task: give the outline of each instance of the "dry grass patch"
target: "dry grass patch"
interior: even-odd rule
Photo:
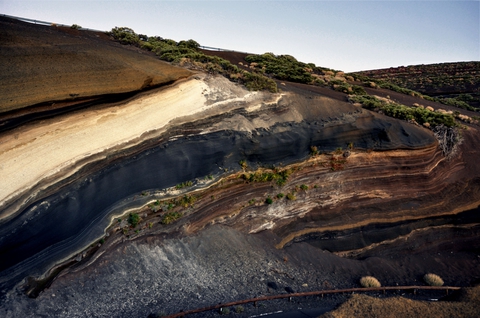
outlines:
[[[404,317],[430,317],[441,318],[454,317],[458,318],[477,317],[479,313],[480,293],[480,286],[473,288],[467,288],[461,291],[457,301],[442,301],[434,302],[413,300],[401,297],[394,297],[381,299],[359,294],[355,294],[348,300],[335,310],[319,317],[324,318],[371,317],[393,318]]]
[[[362,287],[366,288],[375,287],[381,287],[381,283],[374,277],[370,276],[365,276],[360,279],[360,283]]]
[[[429,273],[427,274],[425,274],[423,278],[425,282],[426,283],[431,286],[441,286],[445,283],[444,282],[441,277],[435,274]]]

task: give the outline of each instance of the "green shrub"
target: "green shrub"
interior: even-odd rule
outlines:
[[[350,97],[350,100],[361,103],[365,108],[376,111],[381,110],[385,115],[396,118],[406,120],[413,120],[421,125],[427,122],[433,127],[440,125],[444,125],[447,127],[451,127],[456,126],[455,120],[453,115],[429,111],[429,109],[417,107],[408,107],[404,105],[394,103],[390,103],[380,100],[375,97],[367,95],[359,96],[357,95]]]
[[[351,94],[360,95],[367,95],[367,93],[363,87],[356,85],[352,85],[352,90]]]
[[[381,287],[381,285],[379,281],[374,277],[370,276],[365,276],[360,279],[360,285],[365,288],[376,287]]]
[[[128,218],[128,222],[131,226],[135,228],[137,226],[141,219],[139,215],[136,213],[130,213]]]
[[[191,181],[187,181],[176,185],[175,188],[178,189],[176,190],[181,189],[192,186],[193,184],[193,182]]]
[[[270,205],[271,203],[272,205],[273,201],[271,197],[267,197],[266,201],[265,202]]]
[[[431,286],[441,286],[445,283],[444,282],[441,277],[435,274],[429,273],[427,274],[425,274],[423,278],[425,282],[426,283]]]
[[[284,197],[284,194],[282,193],[278,193],[277,196],[278,199],[280,199]]]
[[[189,195],[184,195],[181,199],[176,201],[177,204],[184,207],[188,207],[188,206],[193,204],[196,200],[196,197]]]
[[[108,34],[121,43],[126,45],[130,44],[131,45],[138,45],[140,41],[139,37],[131,28],[125,27],[114,27]]]
[[[242,174],[242,178],[247,181],[252,182],[267,182],[274,181],[280,186],[284,185],[288,179],[289,175],[291,174],[291,170],[287,169],[283,169],[285,170],[273,170],[262,172],[257,172],[246,174]]]
[[[190,40],[184,41],[180,41],[177,46],[186,47],[190,49],[198,50],[200,46],[201,45],[197,42],[191,39]]]
[[[259,74],[247,72],[246,71],[243,75],[244,80],[244,84],[247,89],[255,91],[265,90],[269,91],[273,93],[277,92],[278,89],[276,83],[271,79],[265,76]]]
[[[294,193],[288,193],[287,195],[287,199],[292,201],[296,200],[296,195],[295,197]]]
[[[240,305],[239,305],[235,307],[235,312],[238,313],[243,313],[244,311],[244,307]]]
[[[462,100],[461,101],[458,97],[456,98],[438,98],[437,101],[443,104],[459,108],[472,111],[479,111],[480,109],[469,105],[468,103]]]
[[[316,65],[312,64],[307,64],[296,60],[293,56],[287,55],[281,55],[277,56],[272,53],[267,53],[260,55],[250,55],[245,58],[247,62],[254,66],[256,71],[270,75],[280,80],[285,80],[302,83],[313,83],[314,79],[311,73]]]
[[[161,221],[162,224],[167,225],[171,224],[172,223],[182,217],[182,214],[178,212],[169,212],[164,215]]]
[[[300,186],[300,190],[301,189],[305,191],[308,190],[309,187],[307,185],[303,184]]]

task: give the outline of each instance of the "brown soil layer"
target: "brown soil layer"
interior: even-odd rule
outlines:
[[[193,74],[188,70],[172,66],[141,50],[123,46],[108,38],[105,34],[88,31],[83,31],[60,27],[35,25],[7,18],[0,17],[0,37],[1,41],[0,54],[0,80],[2,84],[0,88],[0,112],[7,112],[47,102],[54,107],[57,101],[71,101],[99,95],[137,91],[171,82]]]

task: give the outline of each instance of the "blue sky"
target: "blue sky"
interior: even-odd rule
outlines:
[[[0,13],[64,24],[77,24],[91,29],[108,30],[116,26],[126,26],[149,36],[157,35],[178,41],[192,39],[203,45],[256,53],[272,52],[276,54],[289,54],[304,62],[312,62],[317,65],[347,71],[353,71],[421,64],[462,61],[480,61],[480,1],[296,1],[198,1],[126,0],[122,1],[106,0],[76,0],[46,1],[0,0]]]

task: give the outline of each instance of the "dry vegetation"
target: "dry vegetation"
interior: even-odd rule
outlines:
[[[445,283],[444,282],[441,277],[435,274],[429,273],[425,275],[424,276],[423,278],[426,283],[431,286],[441,286]]]
[[[386,298],[382,299],[359,294],[355,294],[346,302],[337,309],[319,317],[324,318],[370,317],[394,318],[405,317],[429,317],[444,318],[448,317],[465,318],[478,317],[480,313],[479,304],[480,306],[480,287],[474,288],[467,288],[461,292],[459,299],[456,301],[440,301],[436,302],[430,301],[418,301],[400,297]]]
[[[381,283],[374,277],[370,276],[365,276],[360,279],[360,284],[361,286],[366,288],[375,287],[381,287]]]

